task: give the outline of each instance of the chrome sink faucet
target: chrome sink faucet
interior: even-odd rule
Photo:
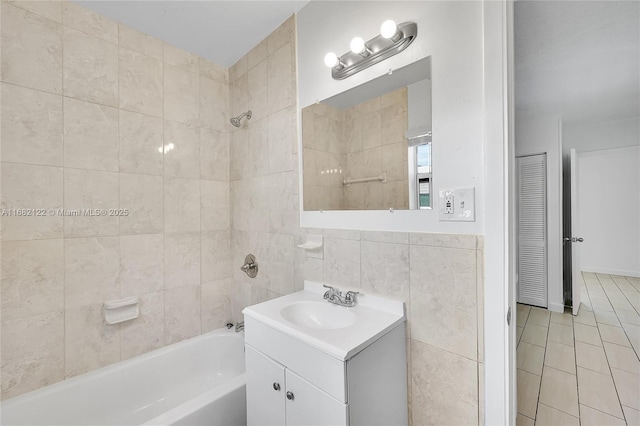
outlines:
[[[344,296],[340,290],[333,287],[326,285],[322,286],[329,289],[324,293],[323,298],[329,302],[337,305],[347,307],[351,307],[355,306],[356,302],[355,296],[360,292],[348,291]]]

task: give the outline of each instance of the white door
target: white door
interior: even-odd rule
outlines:
[[[516,157],[516,170],[518,196],[517,201],[517,228],[518,242],[517,263],[518,271],[517,302],[546,308],[548,303],[547,292],[547,243],[546,216],[547,212],[546,161],[546,154]]]
[[[312,384],[289,370],[286,370],[287,393],[286,410],[286,426],[340,426],[348,424],[348,412],[347,405],[335,399]]]
[[[247,425],[279,426],[285,425],[285,370],[283,366],[261,354],[249,345],[245,345],[246,372],[247,378],[246,388],[247,410]]]
[[[571,244],[571,255],[572,263],[571,267],[572,279],[572,307],[573,315],[577,315],[581,304],[580,294],[582,286],[584,285],[582,275],[579,266],[579,244],[584,240],[578,234],[578,183],[577,178],[578,174],[577,163],[577,154],[575,149],[571,149],[570,154],[570,174],[571,206],[571,234],[570,241],[565,242]]]

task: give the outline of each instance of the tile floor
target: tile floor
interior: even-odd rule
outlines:
[[[590,273],[583,273],[586,288],[582,288],[582,305],[577,316],[573,316],[568,310],[563,314],[525,305],[517,305],[517,359],[518,425],[591,425],[598,426],[629,425],[640,426],[640,278]]]

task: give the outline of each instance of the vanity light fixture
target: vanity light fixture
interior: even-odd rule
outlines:
[[[413,22],[405,22],[398,25],[392,20],[386,20],[381,26],[379,35],[365,42],[363,38],[357,36],[351,40],[350,47],[350,51],[339,57],[334,53],[330,52],[325,55],[324,60],[326,66],[331,68],[332,78],[337,80],[341,80],[353,75],[406,49],[415,39],[417,35],[417,24]]]

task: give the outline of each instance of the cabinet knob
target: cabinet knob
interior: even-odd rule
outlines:
[[[286,394],[287,399],[290,400],[294,400],[294,394],[292,392],[288,391]]]
[[[281,387],[279,383],[275,382],[273,384],[273,389],[277,391],[280,391]]]

